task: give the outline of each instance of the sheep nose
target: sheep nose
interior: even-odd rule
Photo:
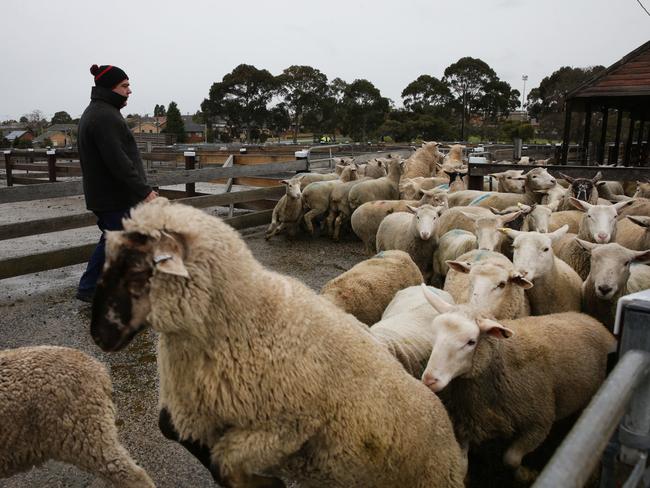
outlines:
[[[423,376],[422,377],[422,381],[426,386],[431,387],[435,385],[438,381],[438,379],[433,376],[434,375],[429,372],[425,372]]]
[[[429,232],[421,232],[421,236],[422,240],[427,240],[431,237],[431,233]]]
[[[605,242],[609,241],[609,236],[607,233],[601,232],[597,234],[597,240],[600,242]]]
[[[556,182],[555,178],[551,178],[551,180],[550,180],[552,184],[555,184]]]
[[[603,296],[607,295],[611,292],[612,288],[611,286],[607,285],[600,285],[599,284],[598,289]]]

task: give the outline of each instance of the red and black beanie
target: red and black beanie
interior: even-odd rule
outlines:
[[[94,77],[96,87],[97,86],[101,86],[109,89],[113,89],[117,85],[125,79],[129,79],[125,72],[118,67],[109,65],[103,65],[99,66],[95,64],[90,67],[90,72]]]

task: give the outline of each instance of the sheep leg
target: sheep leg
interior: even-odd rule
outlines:
[[[231,480],[236,484],[232,484],[233,488],[240,486],[268,486],[277,487],[284,486],[283,484],[261,485],[240,485],[235,483],[239,480],[250,479],[252,473],[264,473],[277,466],[285,459],[300,449],[316,428],[315,422],[307,425],[301,421],[298,432],[292,428],[291,431],[278,431],[276,427],[268,430],[256,430],[234,429],[230,430],[223,435],[212,449],[212,456],[213,462],[218,463],[224,480]],[[274,478],[269,478],[270,482],[281,483],[281,481]]]
[[[515,470],[515,476],[519,481],[526,482],[532,481],[536,476],[534,472],[524,467],[521,463],[524,456],[537,448],[545,439],[550,431],[550,425],[533,425],[530,430],[525,432],[513,442],[504,454],[504,463],[508,466]]]
[[[314,230],[313,221],[315,218],[323,213],[318,209],[312,209],[305,213],[303,219],[307,227],[309,233],[313,236],[314,234]]]
[[[331,209],[330,210],[327,216],[326,221],[328,233],[328,235],[333,237],[334,235],[334,223],[337,217],[337,213],[335,210]]]
[[[162,408],[159,414],[159,428],[162,434],[168,439],[178,442],[186,449],[209,470],[213,478],[217,484],[221,485],[223,484],[218,467],[212,463],[210,450],[208,446],[197,441],[189,440],[181,440],[178,432],[171,421],[171,416],[167,408]]]

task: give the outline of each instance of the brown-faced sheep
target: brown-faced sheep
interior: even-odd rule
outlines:
[[[122,349],[147,324],[159,333],[158,364],[160,383],[160,403],[179,440],[191,440],[208,447],[210,465],[219,483],[226,487],[283,486],[280,478],[303,486],[462,487],[464,474],[460,452],[448,417],[439,400],[403,370],[397,361],[352,317],[298,281],[266,269],[253,256],[236,231],[219,219],[192,208],[159,198],[134,208],[122,231],[107,233],[107,261],[94,300],[91,334],[96,343],[107,352]]]
[[[452,418],[457,437],[463,447],[479,446],[486,441],[497,438],[510,439],[510,444],[503,457],[504,463],[515,471],[515,476],[521,481],[531,481],[532,473],[522,465],[523,457],[537,448],[547,437],[554,422],[577,412],[586,407],[606,376],[607,355],[615,350],[616,341],[599,321],[587,315],[573,312],[523,318],[496,322],[472,305],[451,305],[426,289],[424,293],[433,308],[439,313],[429,326],[435,331],[431,357],[421,378],[424,383],[441,396]]]
[[[406,252],[395,250],[381,252],[369,259],[360,262],[347,271],[326,283],[321,290],[321,295],[345,311],[353,315],[361,322],[369,326],[381,320],[382,314],[397,292],[407,287],[421,284],[423,280],[422,274],[417,266]]]
[[[97,360],[76,349],[50,346],[39,346],[2,350],[0,356],[0,479],[29,469],[50,459],[69,463],[103,478],[116,488],[153,488],[154,484],[145,471],[137,466],[119,441],[115,420],[115,408],[111,398],[112,385],[106,368]]]

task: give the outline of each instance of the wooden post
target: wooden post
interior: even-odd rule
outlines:
[[[605,159],[605,148],[607,132],[608,121],[608,117],[609,111],[607,106],[605,106],[602,111],[602,119],[601,136],[596,158],[597,159],[596,163],[600,164],[604,163]]]
[[[571,112],[572,108],[570,102],[565,102],[565,121],[564,128],[562,152],[562,156],[560,164],[565,165],[567,164],[568,151],[569,147],[570,140]]]
[[[634,128],[636,122],[634,118],[632,113],[630,113],[629,127],[627,141],[626,140],[624,159],[624,165],[627,166],[630,164],[630,160],[632,144]]]
[[[11,157],[11,150],[6,150],[5,152],[4,150],[5,164],[6,175],[7,181],[7,185],[8,187],[13,186],[12,166]]]
[[[622,127],[622,120],[623,112],[621,108],[618,108],[617,111],[618,115],[617,116],[617,122],[615,140],[614,145],[614,149],[613,153],[615,154],[615,161],[608,161],[609,164],[615,163],[614,164],[618,165],[618,161],[620,149],[620,139]]]
[[[586,107],[585,116],[584,130],[583,139],[583,153],[581,159],[582,164],[586,166],[588,159],[589,146],[590,138],[591,121],[592,115],[592,111],[591,104],[587,103]]]
[[[56,182],[56,150],[46,150],[47,157],[48,173],[48,178],[50,182]]]
[[[642,117],[639,121],[639,125],[637,143],[637,148],[636,157],[637,155],[636,164],[637,166],[641,166],[643,157],[643,144],[644,122],[645,122]]]
[[[184,151],[185,165],[185,169],[190,170],[195,169],[196,155],[195,151]],[[196,194],[195,189],[195,183],[186,183],[186,196],[193,196]]]

